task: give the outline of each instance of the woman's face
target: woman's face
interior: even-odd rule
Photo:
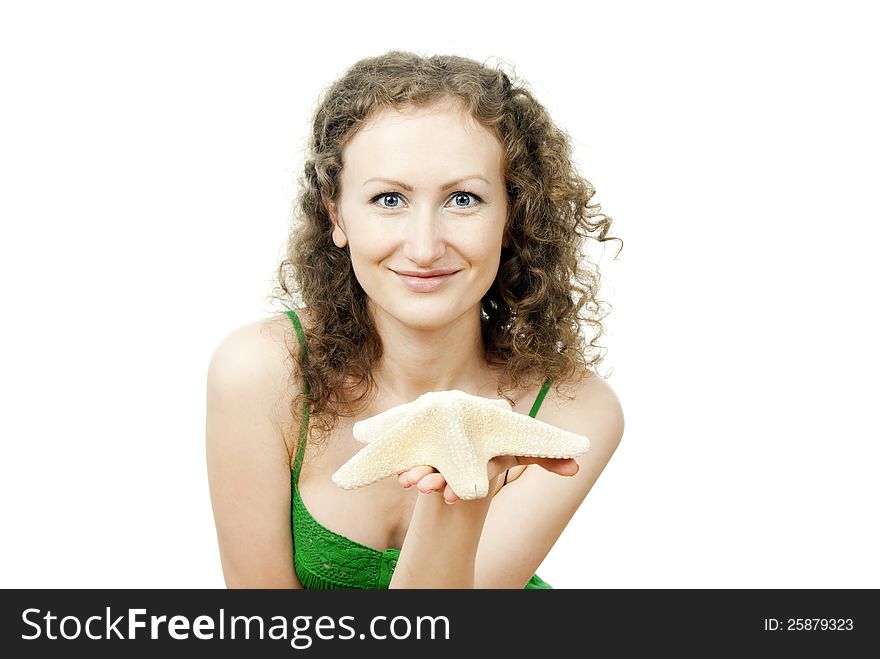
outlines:
[[[498,271],[507,206],[503,169],[503,148],[496,138],[459,107],[445,103],[398,112],[389,108],[378,114],[351,139],[343,151],[343,165],[338,206],[327,203],[334,225],[332,236],[337,247],[348,247],[356,276],[375,312],[382,312],[416,329],[431,329],[447,324],[477,306],[492,284]],[[407,278],[400,273],[409,272],[425,274],[435,270],[455,273],[441,278]]]

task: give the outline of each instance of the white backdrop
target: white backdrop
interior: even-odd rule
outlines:
[[[627,428],[620,448],[538,572],[556,588],[713,587],[880,587],[878,513],[877,324],[874,313],[878,227],[878,124],[876,24],[860,3],[644,3],[382,2],[371,3],[169,2],[3,3],[0,7],[0,218],[0,268],[4,306],[0,360],[2,411],[0,587],[223,587],[204,458],[205,375],[210,354],[226,333],[275,311],[265,299],[283,245],[311,109],[320,91],[355,60],[394,48],[508,61],[575,140],[576,158],[626,246],[616,261],[612,242],[600,264],[606,282],[601,297],[611,303],[602,371],[623,402]]]

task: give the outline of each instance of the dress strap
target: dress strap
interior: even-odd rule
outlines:
[[[529,415],[534,418],[536,415],[552,383],[551,379],[547,378],[544,382],[542,388],[537,396]]]
[[[294,485],[297,483],[303,460],[307,431],[309,420],[309,411],[308,402],[304,400],[301,418],[300,435],[293,469],[291,473],[291,480]],[[304,334],[300,321],[296,313],[292,310],[286,310],[285,313],[291,320],[295,329],[300,350],[300,359],[301,363],[307,361],[307,352]],[[309,391],[308,382],[303,377],[303,390],[308,395]]]

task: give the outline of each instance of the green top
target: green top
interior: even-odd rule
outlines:
[[[304,402],[298,449],[291,475],[292,499],[291,509],[294,544],[294,569],[303,587],[311,589],[388,589],[401,549],[388,548],[383,551],[358,543],[319,524],[311,515],[300,498],[297,483],[304,453],[309,410],[308,404]],[[294,310],[284,311],[293,322],[301,350],[301,359],[307,359],[302,327]],[[534,418],[552,382],[548,379],[544,382],[529,415]],[[535,573],[526,585],[525,589],[553,589]],[[304,381],[304,391],[308,394],[308,383]]]

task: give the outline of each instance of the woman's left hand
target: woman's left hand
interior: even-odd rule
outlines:
[[[498,456],[489,460],[488,467],[489,491],[494,492],[494,481],[505,473],[508,469],[518,465],[535,464],[553,473],[565,476],[574,476],[580,467],[574,458],[550,458],[515,456]],[[409,470],[398,475],[399,484],[405,489],[415,486],[421,493],[429,493],[442,490],[445,502],[450,504],[454,503],[460,499],[448,484],[442,474],[432,466],[425,465],[414,467]]]

